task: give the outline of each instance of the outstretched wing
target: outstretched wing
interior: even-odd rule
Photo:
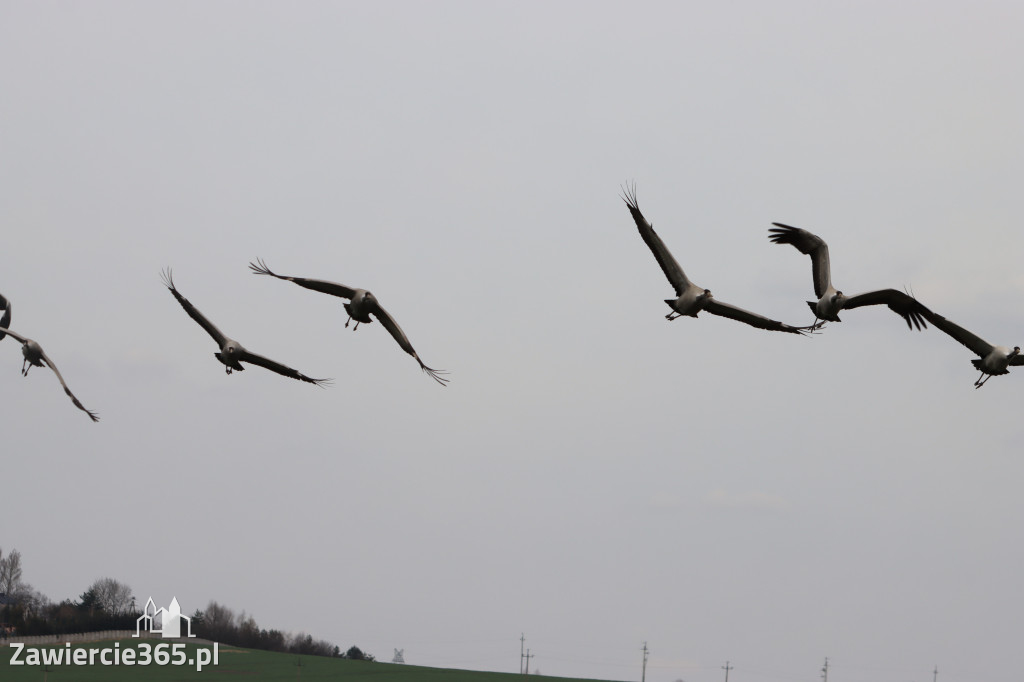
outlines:
[[[712,314],[729,318],[761,329],[801,334],[807,333],[809,329],[794,327],[723,302],[712,298],[706,304],[704,310]]]
[[[255,265],[251,261],[249,265],[255,274],[262,275],[268,275],[277,278],[290,281],[305,288],[340,297],[351,299],[355,293],[355,289],[338,283],[322,280],[279,275],[271,271],[260,258]]]
[[[225,335],[186,299],[176,289],[173,282],[171,270],[169,268],[161,272],[162,280],[189,316],[197,322],[215,341],[219,346],[223,346],[226,340]]]
[[[284,376],[321,386],[330,384],[333,380],[331,379],[317,379],[311,378],[301,373],[294,369],[244,349],[239,358],[240,361],[246,362],[260,366],[275,372]]]
[[[412,346],[404,332],[397,323],[386,310],[381,307],[378,302],[372,311],[375,316],[392,336],[404,351],[416,359],[422,370],[443,386],[450,380],[439,375],[447,373],[443,370],[436,370],[425,365]]]
[[[646,220],[639,209],[634,184],[633,188],[623,187],[623,198],[632,216],[640,234],[675,290],[677,297],[692,285],[683,270],[654,229],[651,223]]]
[[[10,301],[0,294],[0,310],[4,311],[3,315],[0,319],[0,339],[1,340],[5,337],[6,333],[1,330],[6,330],[10,324],[12,314]]]
[[[779,223],[772,223],[778,227],[768,229],[772,233],[769,237],[773,243],[782,244],[791,244],[801,252],[810,256],[812,263],[812,274],[816,296],[820,299],[825,293],[831,284],[830,275],[830,262],[827,244],[818,236],[805,230]]]
[[[847,298],[843,308],[850,309],[864,306],[885,304],[894,312],[903,317],[910,329],[916,328],[922,330],[927,327],[925,320],[925,313],[930,311],[922,304],[907,293],[894,289],[885,289],[860,294]]]
[[[5,335],[9,335],[13,338],[24,344],[28,341],[28,338],[23,336],[16,332],[7,328],[4,328],[3,331]]]
[[[88,415],[93,422],[98,422],[99,418],[98,413],[87,409],[83,405],[72,392],[67,385],[61,374],[55,365],[45,352],[40,347],[41,360],[55,373],[63,388],[65,393],[72,400],[73,404]]]
[[[945,333],[982,358],[988,355],[993,349],[993,345],[942,316],[925,308],[924,315],[931,324]]]

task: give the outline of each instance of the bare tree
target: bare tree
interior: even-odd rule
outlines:
[[[253,647],[259,643],[260,629],[257,623],[252,615],[247,615],[244,610],[237,618],[238,635],[242,646],[249,647]]]
[[[204,622],[210,633],[215,636],[222,633],[226,632],[233,627],[235,620],[235,615],[231,609],[211,600],[207,606],[204,613]]]
[[[0,551],[0,594],[14,595],[17,591],[22,576],[21,555],[19,551],[15,549],[10,552],[6,557],[2,557],[2,551]]]
[[[42,618],[52,603],[47,596],[36,590],[28,583],[21,581],[14,596],[15,601],[24,609],[24,615],[40,618]]]
[[[96,580],[90,588],[94,592],[97,606],[107,613],[115,616],[125,614],[130,611],[133,598],[131,587],[112,578],[107,577]]]

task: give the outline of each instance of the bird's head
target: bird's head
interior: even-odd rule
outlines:
[[[704,299],[709,299],[713,298],[713,296],[709,289],[704,289],[703,293],[701,297]]]
[[[1011,357],[1020,354],[1021,350],[1019,346],[1015,346],[1012,351],[1010,355]]]
[[[832,298],[832,303],[835,305],[840,305],[845,302],[847,298],[842,291],[836,291]]]
[[[364,290],[358,290],[351,300],[352,304],[360,308],[364,306],[371,306],[377,302],[374,296],[371,292]]]

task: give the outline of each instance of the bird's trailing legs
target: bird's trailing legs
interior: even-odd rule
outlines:
[[[808,328],[812,330],[817,330],[822,328],[827,324],[827,320],[821,318],[815,317],[814,323]]]
[[[351,314],[346,322],[345,327],[348,328],[350,323],[352,319]],[[353,332],[354,331],[358,328],[360,322],[356,320],[356,323],[353,328]]]
[[[977,389],[983,386],[992,375],[987,375],[983,372],[979,377],[979,378],[975,383],[975,388]]]

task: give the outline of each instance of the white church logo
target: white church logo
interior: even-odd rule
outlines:
[[[196,637],[191,632],[191,618],[182,615],[178,601],[175,596],[167,608],[156,608],[151,596],[147,601],[143,614],[137,620],[136,632],[132,637],[140,637],[140,630],[144,627],[146,631],[155,634],[159,634],[164,638],[181,638],[181,621],[185,620],[187,627],[187,637]]]

